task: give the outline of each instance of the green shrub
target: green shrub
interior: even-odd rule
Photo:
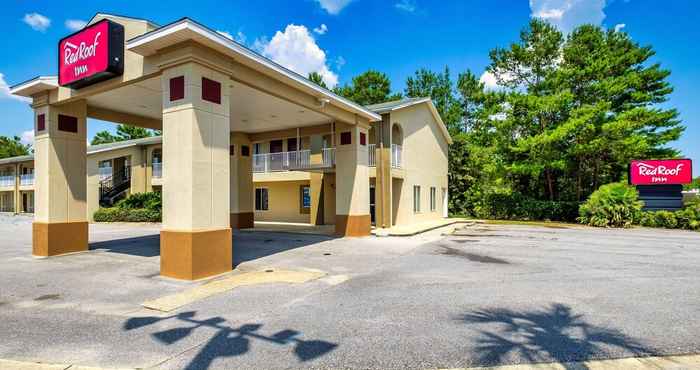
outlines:
[[[144,193],[139,193],[131,194],[124,199],[118,202],[115,207],[122,209],[137,209],[162,210],[162,204],[161,193],[157,192],[146,192]]]
[[[700,199],[696,198],[687,203],[683,209],[675,212],[678,223],[678,227],[680,228],[700,231]]]
[[[520,194],[506,191],[492,192],[485,195],[479,205],[475,207],[477,217],[490,219],[513,220],[522,220],[526,221],[537,220],[562,221],[575,222],[578,214],[579,202],[565,201],[547,201],[537,200],[525,197]]]
[[[638,198],[638,193],[635,188],[624,183],[612,183],[602,186],[590,196],[588,200],[580,206],[578,222],[592,226],[603,227],[629,227],[638,222],[641,218],[643,203]]]
[[[116,207],[111,208],[101,208],[96,211],[94,215],[94,220],[97,222],[160,222],[162,219],[160,210],[154,210],[142,208],[143,209],[128,209]]]
[[[656,227],[673,229],[677,227],[678,223],[675,213],[670,211],[660,210],[661,211],[650,212],[653,216],[655,220]]]

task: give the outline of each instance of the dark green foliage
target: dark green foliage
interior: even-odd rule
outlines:
[[[323,78],[319,73],[314,71],[314,72],[309,73],[308,78],[310,81],[324,88],[328,89],[328,87],[323,80]]]
[[[391,82],[386,74],[373,70],[369,70],[353,78],[350,84],[336,87],[333,91],[337,94],[355,102],[361,105],[370,105],[400,99],[401,94],[391,94]]]
[[[545,201],[532,199],[521,195],[517,193],[488,193],[484,198],[476,207],[476,212],[480,217],[485,218],[512,220],[540,220],[574,222],[577,216],[580,202]]]
[[[120,201],[113,208],[100,208],[94,215],[95,222],[160,222],[162,219],[162,207],[161,194],[157,192],[151,192],[147,193],[140,193],[132,194]]]
[[[700,177],[697,177],[693,179],[692,183],[684,185],[684,190],[687,190],[700,189]]]
[[[602,186],[590,196],[588,200],[580,206],[579,211],[580,217],[577,219],[583,224],[600,227],[630,227],[639,222],[642,214],[643,202],[638,199],[638,193],[635,188],[625,183],[612,183]]]
[[[683,209],[674,212],[666,211],[643,212],[639,225],[647,227],[652,227],[676,229],[700,230],[700,199],[695,199],[685,205]]]
[[[162,210],[162,204],[161,193],[157,192],[146,192],[144,193],[138,193],[132,194],[128,196],[124,199],[118,202],[115,206],[122,209],[141,209]]]
[[[109,143],[136,139],[140,138],[151,137],[160,133],[156,131],[139,127],[129,125],[122,124],[118,125],[116,134],[116,136],[107,131],[101,131],[96,133],[91,142],[91,145],[96,145]]]
[[[26,155],[30,154],[31,146],[22,144],[20,138],[16,136],[12,137],[0,136],[0,159]]]
[[[455,94],[455,90],[450,75],[449,68],[446,67],[442,73],[435,72],[425,69],[420,69],[414,73],[414,76],[407,78],[404,94],[408,97],[431,97],[436,108],[449,131],[453,134],[462,130],[462,117],[463,113],[461,105]]]

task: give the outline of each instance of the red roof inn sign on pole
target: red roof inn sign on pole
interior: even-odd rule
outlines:
[[[124,26],[108,20],[102,20],[64,38],[59,41],[59,85],[76,89],[81,88],[122,74],[124,66]]]
[[[675,159],[671,160],[635,160],[631,162],[630,169],[630,183],[634,185],[687,184],[692,182],[692,161],[689,159]]]

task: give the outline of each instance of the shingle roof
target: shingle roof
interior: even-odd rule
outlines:
[[[395,109],[420,103],[431,99],[427,97],[417,97],[415,98],[405,98],[398,100],[387,102],[370,105],[365,106],[366,108],[375,112],[379,114],[386,113],[390,111]]]
[[[87,147],[87,154],[90,154],[136,146],[158,144],[162,143],[162,136],[154,136],[150,137],[130,140],[110,143],[97,145],[92,145]],[[30,161],[34,159],[34,155],[26,155],[24,156],[20,156],[0,159],[0,165],[5,164],[9,164]]]

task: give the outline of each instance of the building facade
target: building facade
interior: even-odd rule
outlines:
[[[337,236],[368,236],[373,222],[379,228],[445,216],[447,193],[447,148],[451,140],[430,99],[410,99],[366,108],[344,99],[187,17],[162,27],[145,20],[99,13],[81,30],[59,42],[59,75],[39,77],[12,87],[11,93],[31,98],[35,121],[33,254],[47,256],[87,250],[88,222],[99,204],[110,204],[126,192],[163,191],[163,224],[161,234],[161,274],[174,278],[197,279],[231,270],[231,228],[251,228],[255,220],[334,224]],[[162,137],[85,148],[87,118],[162,130]],[[24,171],[15,163],[15,174]]]

